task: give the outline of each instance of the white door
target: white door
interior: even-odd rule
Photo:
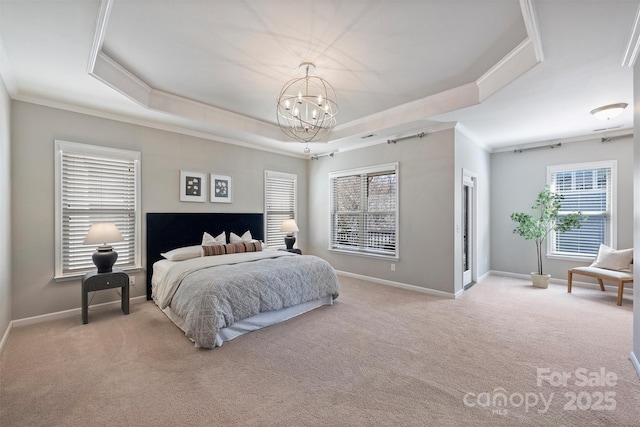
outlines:
[[[475,239],[475,221],[476,201],[475,178],[469,175],[465,174],[463,179],[463,183],[462,224],[462,244],[463,284],[465,290],[474,284],[474,262],[475,256],[474,245]]]

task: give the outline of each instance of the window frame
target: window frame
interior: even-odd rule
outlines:
[[[286,233],[280,232],[274,239],[281,235],[281,242],[274,244],[270,243],[269,233],[269,229],[268,225],[269,221],[268,194],[268,183],[269,179],[274,179],[288,181],[293,181],[293,217],[288,219],[293,219],[298,223],[297,206],[298,199],[297,195],[298,191],[298,179],[297,174],[268,170],[264,170],[264,242],[268,247],[281,248],[285,248],[286,246],[284,240]]]
[[[74,279],[81,277],[88,271],[93,269],[84,269],[70,273],[65,273],[63,263],[63,220],[62,197],[62,174],[63,170],[62,157],[63,152],[100,156],[113,159],[133,161],[136,165],[134,173],[135,181],[135,204],[134,221],[135,225],[134,238],[134,266],[123,267],[123,270],[130,271],[142,269],[141,258],[141,194],[140,190],[141,164],[141,152],[60,140],[54,140],[55,154],[55,190],[54,194],[55,202],[55,253],[54,280],[59,281]]]
[[[605,160],[599,161],[554,165],[547,166],[547,183],[553,191],[552,182],[553,175],[562,172],[572,172],[582,170],[590,170],[608,168],[610,169],[610,181],[607,204],[609,208],[609,212],[604,214],[608,217],[609,221],[608,227],[605,231],[605,241],[601,243],[614,248],[618,247],[617,246],[617,160]],[[570,253],[558,252],[553,251],[553,237],[554,231],[547,237],[546,248],[546,257],[550,259],[588,261],[595,259],[596,254],[586,254],[582,255]],[[610,238],[607,242],[606,237]]]
[[[400,174],[398,162],[389,163],[333,172],[329,172],[329,227],[328,250],[332,252],[367,257],[390,260],[400,260],[399,220],[400,214]],[[395,206],[395,239],[394,254],[377,253],[373,251],[368,251],[359,246],[358,249],[349,249],[334,247],[333,237],[334,235],[334,204],[335,200],[334,193],[334,179],[337,178],[351,176],[374,175],[391,171],[395,172],[396,179]]]

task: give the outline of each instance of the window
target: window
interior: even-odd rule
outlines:
[[[140,266],[139,235],[140,214],[139,209],[139,181],[140,153],[136,152],[55,140],[56,160],[55,168],[56,172],[56,247],[55,274],[56,278],[73,277],[95,269],[92,259],[92,254],[97,248],[93,245],[83,245],[83,240],[93,222],[115,222],[125,241],[111,244],[119,255],[115,266],[119,268],[136,268]]]
[[[615,247],[616,216],[614,199],[616,192],[615,180],[616,174],[616,161],[608,161],[568,165],[550,166],[547,171],[549,184],[553,193],[564,195],[560,216],[579,211],[588,218],[581,223],[581,228],[562,233],[551,233],[548,240],[548,247],[549,255],[592,258],[596,256],[600,243]]]
[[[265,171],[265,243],[270,247],[285,247],[284,240],[286,233],[280,231],[283,221],[287,219],[296,219],[296,199],[297,175],[271,171]]]
[[[331,199],[331,226],[330,249],[349,252],[397,258],[398,202],[398,164],[394,163],[367,168],[331,173],[330,177]]]

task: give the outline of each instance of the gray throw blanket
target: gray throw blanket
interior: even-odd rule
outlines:
[[[219,329],[229,326],[235,322],[263,312],[273,311],[311,301],[330,295],[337,299],[339,292],[339,286],[335,271],[329,263],[315,256],[304,255],[265,259],[230,265],[222,265],[197,270],[189,274],[183,279],[172,298],[171,309],[184,320],[187,336],[195,341],[197,345],[206,348],[213,348],[216,335]]]

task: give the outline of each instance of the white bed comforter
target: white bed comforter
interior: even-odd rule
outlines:
[[[160,268],[154,268],[153,287],[153,300],[163,309],[169,305],[172,311],[182,319],[185,332],[199,346],[212,349],[218,329],[229,326],[236,321],[245,319],[260,313],[277,310],[315,300],[331,295],[335,299],[340,291],[335,271],[326,261],[314,256],[293,254],[283,251],[263,251],[196,258],[191,260],[169,263],[161,261]]]

